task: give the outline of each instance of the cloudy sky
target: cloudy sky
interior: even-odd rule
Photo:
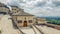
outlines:
[[[27,12],[33,14],[37,16],[60,16],[60,0],[0,0],[0,2],[2,2],[8,5],[14,5],[19,6],[19,7],[24,9],[26,13]]]

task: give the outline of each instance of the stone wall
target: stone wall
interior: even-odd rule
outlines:
[[[22,23],[18,23],[18,22],[16,23],[20,26],[23,26],[25,19],[27,22],[28,27],[29,26],[33,24],[34,24],[34,16],[13,16],[14,20],[18,21],[21,20],[22,20]],[[29,20],[32,20],[32,23],[29,23]]]

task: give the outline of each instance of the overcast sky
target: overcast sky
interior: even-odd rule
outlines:
[[[27,12],[33,14],[37,16],[60,16],[60,0],[0,0],[0,2],[2,2],[8,5],[15,5],[20,7],[24,9],[26,13]]]

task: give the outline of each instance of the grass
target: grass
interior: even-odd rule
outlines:
[[[49,19],[48,21],[47,19],[48,23],[50,23],[60,25],[60,20],[53,19]]]

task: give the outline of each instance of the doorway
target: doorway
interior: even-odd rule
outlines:
[[[27,21],[25,21],[24,20],[23,27],[27,27]]]

